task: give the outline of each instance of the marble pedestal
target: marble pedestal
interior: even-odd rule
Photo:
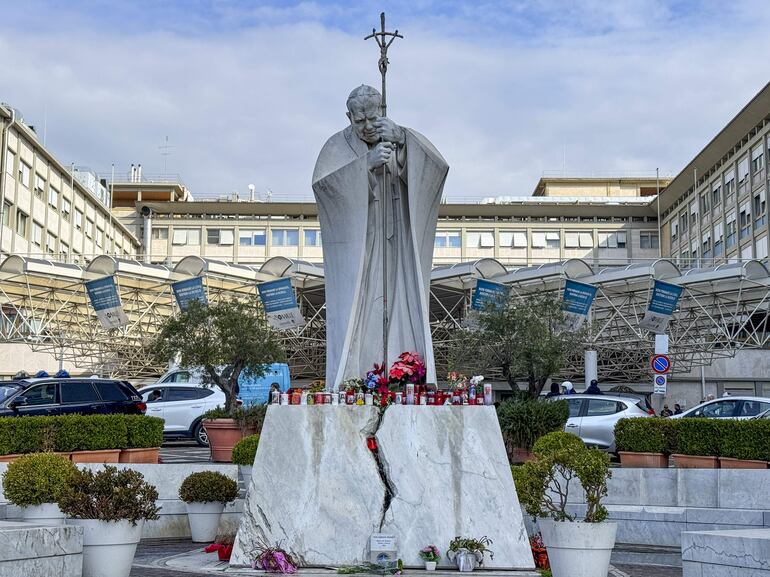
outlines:
[[[260,541],[285,548],[305,566],[335,566],[367,561],[370,534],[380,532],[396,535],[399,554],[407,566],[421,566],[418,549],[435,543],[444,554],[452,537],[489,537],[493,542],[494,559],[487,557],[484,567],[498,569],[533,569],[533,561],[495,411],[492,407],[448,407],[391,406],[380,420],[376,407],[322,406],[271,406],[268,411],[255,461],[250,488],[232,556],[231,565],[250,565],[255,544]],[[376,436],[382,473],[365,440]],[[385,477],[392,497],[387,507]],[[445,557],[440,565],[449,567]]]

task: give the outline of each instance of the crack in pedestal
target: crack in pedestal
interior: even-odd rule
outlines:
[[[383,503],[378,527],[381,532],[386,516],[390,508],[393,499],[397,493],[389,477],[389,468],[387,462],[381,453],[378,446],[369,451],[375,461],[380,478],[384,487],[384,492]],[[367,430],[367,442],[372,438],[376,444],[377,434],[382,424],[387,407],[382,407],[378,413],[377,418],[373,426]]]

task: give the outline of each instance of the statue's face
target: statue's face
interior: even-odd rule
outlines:
[[[370,100],[363,105],[355,104],[347,114],[354,131],[359,138],[369,144],[375,144],[380,141],[380,137],[373,123],[379,118],[379,105]]]

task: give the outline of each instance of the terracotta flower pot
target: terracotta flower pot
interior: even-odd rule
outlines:
[[[232,458],[232,451],[234,447],[243,437],[255,434],[257,429],[250,427],[241,428],[235,419],[214,419],[212,420],[204,420],[203,425],[209,439],[209,444],[211,455],[211,460],[218,462],[231,462]]]
[[[119,462],[122,463],[158,464],[159,448],[133,448],[131,449],[122,449],[119,456]]]
[[[619,451],[621,466],[625,468],[668,468],[669,462],[668,456],[662,453],[630,452]]]
[[[768,463],[764,461],[756,460],[747,460],[722,457],[719,460],[720,464],[720,468],[727,469],[767,469]]]
[[[680,468],[691,468],[714,469],[719,468],[719,461],[718,457],[710,456],[700,456],[675,454],[672,455],[675,467]]]
[[[118,463],[121,449],[106,449],[104,450],[80,451],[73,452],[70,459],[75,463]]]
[[[23,455],[19,454],[10,454],[8,455],[4,455],[0,456],[0,463],[9,463],[14,461]]]

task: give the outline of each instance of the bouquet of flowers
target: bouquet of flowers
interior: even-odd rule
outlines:
[[[430,562],[438,562],[441,556],[440,551],[435,545],[430,545],[421,549],[419,553],[420,557],[425,561]]]
[[[391,367],[388,375],[390,383],[420,383],[424,380],[426,373],[426,368],[424,363],[419,354],[412,352],[403,352],[395,363]]]
[[[470,378],[470,384],[477,386],[481,384],[481,383],[484,379],[484,376],[480,375],[477,375]]]
[[[447,378],[448,384],[450,389],[462,391],[465,390],[468,384],[468,380],[466,376],[456,371],[448,372]]]
[[[297,566],[290,554],[278,546],[271,546],[263,539],[258,539],[252,554],[252,568],[255,569],[259,568],[268,573],[274,573],[293,574],[297,572]]]

